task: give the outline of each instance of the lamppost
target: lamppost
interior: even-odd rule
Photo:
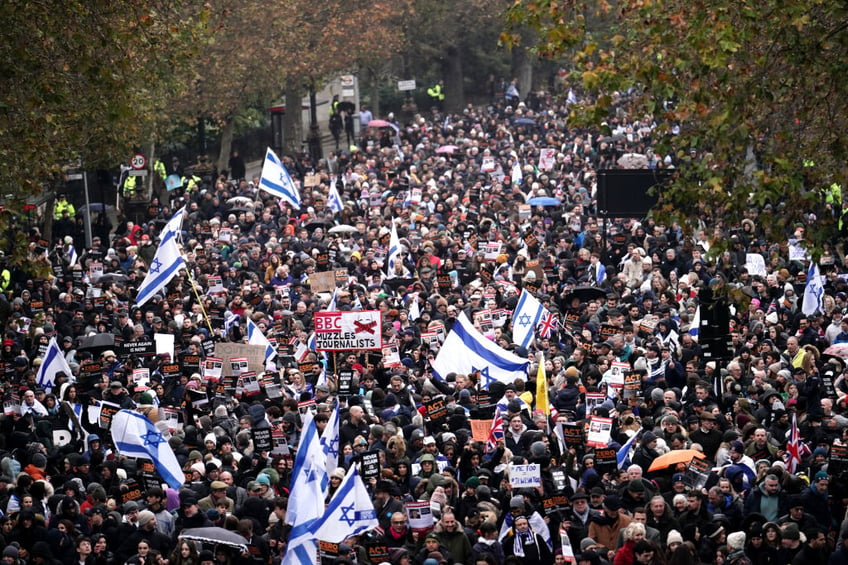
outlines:
[[[310,119],[309,132],[307,136],[307,140],[310,154],[313,163],[317,163],[323,156],[322,151],[321,136],[318,124],[316,95],[314,83],[309,86],[310,110]]]

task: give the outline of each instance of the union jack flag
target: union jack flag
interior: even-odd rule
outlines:
[[[787,438],[787,446],[784,458],[788,472],[794,474],[799,466],[803,461],[804,457],[809,456],[811,452],[808,446],[800,440],[800,436],[797,424],[797,416],[793,413],[791,425]]]
[[[542,316],[539,323],[539,333],[542,338],[550,338],[552,334],[556,329],[558,325],[558,321],[556,315],[551,312],[545,311]]]
[[[501,413],[500,408],[496,408],[495,414],[491,425],[486,447],[486,453],[493,453],[497,448],[497,442],[504,439],[504,421]]]

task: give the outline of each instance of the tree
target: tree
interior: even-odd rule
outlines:
[[[199,23],[205,15],[203,5],[175,0],[118,0],[110,2],[88,2],[79,0],[32,2],[21,0],[9,0],[0,4],[0,18],[4,22],[0,44],[0,73],[3,77],[0,94],[0,187],[7,207],[18,211],[28,196],[41,193],[46,185],[60,177],[62,165],[79,158],[87,169],[111,166],[128,156],[134,143],[147,138],[154,129],[169,95],[181,87],[172,80],[191,54]],[[13,260],[21,261],[20,248],[4,240],[3,246],[17,251]]]
[[[590,103],[574,108],[572,124],[598,126],[610,118],[615,102],[624,100],[632,117],[648,115],[661,124],[655,150],[674,156],[678,174],[655,212],[664,221],[679,219],[694,227],[698,219],[722,226],[737,226],[743,217],[771,204],[777,213],[757,217],[765,238],[783,242],[798,221],[806,224],[808,241],[820,245],[833,238],[841,209],[841,186],[845,184],[848,115],[842,108],[848,89],[844,76],[848,58],[848,5],[834,1],[764,0],[755,4],[722,0],[710,3],[675,0],[624,0],[597,4],[578,0],[521,0],[509,11],[505,41],[516,41],[513,30],[528,24],[539,33],[537,52],[545,57],[570,59],[576,70],[575,77],[591,96]],[[680,126],[680,135],[670,135],[671,126]]]

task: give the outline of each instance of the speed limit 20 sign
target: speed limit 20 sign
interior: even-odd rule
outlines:
[[[145,168],[146,164],[146,159],[144,155],[140,154],[135,154],[132,158],[130,163],[133,169],[139,170]]]

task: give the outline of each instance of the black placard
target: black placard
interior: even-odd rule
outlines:
[[[594,453],[595,459],[595,467],[598,473],[602,474],[605,473],[614,472],[617,467],[617,453],[615,449],[603,448],[605,449],[596,449]]]
[[[200,373],[200,356],[196,355],[182,354],[180,357],[180,362],[182,373],[189,376],[194,373]]]
[[[152,357],[156,355],[156,346],[154,340],[146,337],[139,341],[135,341],[125,342],[123,345],[123,354],[127,356],[134,355],[141,357]]]
[[[439,396],[425,403],[428,415],[431,421],[435,423],[438,423],[444,420],[447,416],[447,409],[444,396]]]
[[[350,396],[354,394],[353,387],[353,370],[342,370],[338,372],[338,389],[337,391],[340,396]]]
[[[380,472],[380,462],[379,453],[375,451],[376,452],[367,452],[362,454],[361,459],[361,465],[360,474],[363,480],[367,481],[372,478],[376,479],[379,478]]]
[[[562,510],[569,508],[569,502],[567,496],[560,494],[555,494],[544,499],[543,500],[543,506],[545,515],[548,516]]]
[[[272,436],[270,428],[260,428],[262,429],[253,428],[252,432],[254,448],[254,452],[270,452],[273,448]]]

